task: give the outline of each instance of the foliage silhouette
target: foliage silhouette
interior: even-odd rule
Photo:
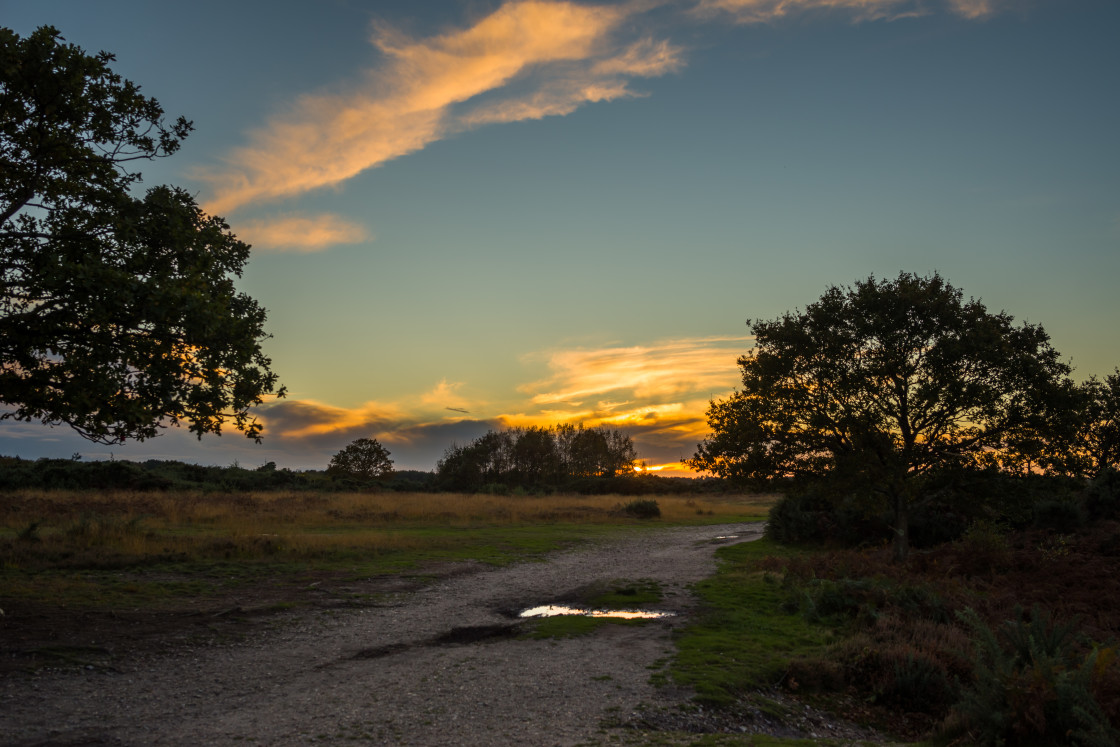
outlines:
[[[436,473],[440,485],[445,489],[475,492],[494,485],[541,490],[574,485],[579,492],[596,492],[585,483],[590,480],[603,481],[632,473],[637,458],[631,438],[618,430],[567,425],[546,428],[510,429],[502,431],[491,431],[466,446],[451,445],[437,464]]]
[[[964,300],[962,293],[936,274],[926,277],[902,272],[895,280],[867,279],[847,288],[832,286],[803,312],[788,312],[774,321],[749,321],[757,346],[739,359],[744,387],[724,401],[712,401],[707,415],[713,434],[686,464],[753,487],[795,489],[823,481],[833,495],[855,497],[874,510],[890,510],[895,557],[903,560],[909,551],[911,509],[935,498],[928,488],[932,475],[981,466],[1009,448],[1026,449],[1025,435],[1052,431],[1068,417],[1073,389],[1068,372],[1040,325],[1015,324],[1007,313],[990,314],[979,300]]]
[[[331,476],[364,480],[381,479],[393,473],[393,464],[388,450],[375,439],[363,438],[356,440],[334,455],[330,461],[327,471]]]
[[[55,28],[42,27],[26,38],[0,27],[0,273],[5,289],[0,301],[0,400],[14,407],[0,417],[68,425],[88,440],[109,444],[155,437],[163,427],[186,422],[194,434],[219,433],[226,422],[258,441],[262,428],[249,411],[269,394],[284,394],[261,348],[266,311],[233,286],[249,255],[249,246],[236,238],[222,219],[205,214],[183,189],[158,185],[139,198],[131,193],[142,177],[135,164],[174,154],[193,127],[184,117],[165,124],[161,105],[110,69],[114,56],[103,51],[93,56],[64,41]]]
[[[1049,463],[1051,467],[1066,474],[1092,478],[1098,478],[1110,471],[1120,470],[1120,369],[1101,380],[1093,376],[1077,389],[1077,420],[1072,428],[1066,432],[1066,439],[1056,440]]]

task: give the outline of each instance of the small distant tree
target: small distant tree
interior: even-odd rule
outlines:
[[[390,452],[375,439],[363,438],[354,441],[332,457],[328,466],[327,473],[333,476],[354,478],[368,480],[386,477],[393,472],[393,463],[390,457]]]
[[[712,401],[707,415],[713,434],[686,464],[748,485],[788,488],[817,484],[833,495],[859,494],[893,514],[894,552],[900,561],[908,555],[910,512],[934,499],[929,476],[982,463],[988,454],[1005,450],[1011,441],[1020,452],[1041,448],[1031,434],[1048,432],[1067,413],[1070,368],[1060,360],[1042,327],[1025,323],[1016,326],[1008,313],[990,313],[980,301],[969,299],[936,274],[928,278],[902,272],[895,281],[869,278],[848,288],[832,287],[802,312],[788,313],[772,321],[749,321],[757,346],[739,360],[744,388],[724,401]]]

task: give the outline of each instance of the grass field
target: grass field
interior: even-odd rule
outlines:
[[[188,598],[196,602],[234,587],[305,576],[311,572],[334,572],[362,578],[418,568],[430,562],[468,560],[497,564],[534,557],[578,541],[622,528],[758,520],[766,517],[770,497],[732,496],[704,499],[659,496],[660,518],[639,520],[622,510],[631,499],[619,496],[508,496],[414,493],[337,494],[302,492],[232,493],[161,493],[97,491],[26,491],[6,494],[0,508],[0,599],[85,607],[167,607]]]

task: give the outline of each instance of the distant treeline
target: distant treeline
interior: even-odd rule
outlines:
[[[277,490],[344,490],[358,487],[351,481],[333,479],[324,471],[277,468],[273,462],[248,470],[236,464],[229,466],[206,466],[178,461],[154,460],[135,462],[126,460],[82,461],[78,458],[25,460],[17,457],[0,457],[0,490],[33,489],[118,489],[147,491],[182,490],[260,491]],[[383,489],[422,490],[430,485],[433,475],[429,472],[405,470],[393,473],[391,478],[380,483]]]
[[[152,460],[137,462],[125,460],[83,461],[79,458],[30,460],[0,455],[0,491],[27,489],[54,490],[125,490],[148,491],[188,490],[241,492],[256,491],[366,491],[429,492],[460,489],[451,487],[434,472],[411,470],[396,470],[387,477],[372,481],[363,481],[329,475],[326,471],[279,468],[272,462],[256,468],[245,468],[236,464],[229,466],[206,466],[178,461]],[[726,488],[721,481],[632,474],[627,476],[601,477],[582,477],[553,485],[538,483],[531,492],[577,492],[591,494],[618,493],[630,495],[680,493],[719,492]],[[481,483],[477,488],[463,488],[465,492],[522,492],[522,488],[506,483]]]
[[[471,492],[502,487],[510,489],[538,490],[580,485],[587,488],[621,476],[634,477],[637,458],[631,437],[617,430],[567,425],[549,427],[516,428],[490,432],[464,446],[452,445],[437,464],[436,477],[442,489]],[[595,489],[583,492],[609,492]]]

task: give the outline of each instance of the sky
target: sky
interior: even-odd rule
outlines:
[[[0,421],[0,455],[181,460],[206,464],[324,469],[333,453],[357,438],[375,437],[389,449],[398,469],[430,470],[449,445],[466,443],[492,428],[573,423],[621,429],[633,437],[640,458],[672,475],[707,434],[705,409],[740,382],[736,359],[752,346],[747,323],[811,304],[829,287],[867,278],[938,272],[967,295],[1045,329],[1078,380],[1110,374],[1120,363],[1120,43],[1120,4],[1112,0],[715,0],[376,2],[353,0],[154,3],[147,0],[0,0],[0,23],[24,35],[47,23],[88,52],[111,51],[117,71],[196,127],[178,154],[143,167],[144,185],[182,185],[254,249],[238,286],[269,310],[267,353],[289,396],[256,409],[265,437],[259,446],[232,430],[198,440],[180,428],[143,443],[106,447],[84,441],[64,427]]]

